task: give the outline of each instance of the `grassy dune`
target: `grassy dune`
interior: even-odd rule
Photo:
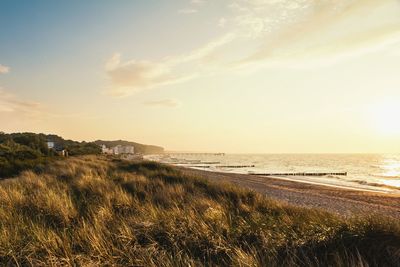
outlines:
[[[183,176],[179,170],[151,162],[128,162],[97,157],[80,157],[56,162],[39,174],[27,170],[16,178],[0,181],[0,265],[69,266],[117,265],[128,266],[200,266],[204,265],[241,266],[398,266],[400,259],[400,223],[380,218],[360,218],[346,221],[331,214],[318,211],[301,209],[277,203],[256,193],[226,184],[213,184],[199,178]]]

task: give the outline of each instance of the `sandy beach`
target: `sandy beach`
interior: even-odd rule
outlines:
[[[180,168],[186,173],[203,177],[211,181],[224,182],[230,182],[240,186],[254,190],[271,198],[277,200],[294,205],[311,208],[326,210],[345,217],[357,215],[365,216],[372,215],[377,215],[390,217],[400,219],[400,194],[391,194],[339,188],[293,181],[286,179],[275,178],[255,176],[243,174],[223,173],[184,168]]]

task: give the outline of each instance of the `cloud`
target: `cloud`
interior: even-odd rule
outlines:
[[[38,102],[22,100],[12,94],[7,92],[0,88],[0,117],[10,118],[11,117],[15,118],[16,117],[29,119],[38,118],[42,111],[42,106]]]
[[[187,79],[191,78],[185,75],[172,73],[175,64],[170,60],[162,60],[158,62],[142,61],[133,60],[125,62],[121,62],[121,54],[115,54],[106,64],[105,68],[112,84],[111,88],[109,88],[108,93],[114,96],[126,96],[139,91],[159,86],[181,82]]]
[[[120,54],[116,54],[106,63],[106,70],[111,83],[108,92],[113,95],[124,96],[143,90],[187,81],[193,78],[223,72],[227,72],[245,68],[252,70],[256,67],[275,66],[293,68],[313,68],[360,56],[365,54],[382,50],[394,44],[400,43],[400,2],[393,0],[339,0],[335,1],[325,0],[237,0],[233,1],[218,2],[225,3],[225,12],[221,13],[218,25],[222,32],[220,36],[191,51],[178,55],[171,55],[159,60],[152,61],[135,59],[122,62]],[[189,8],[182,13],[192,13],[198,10]],[[191,1],[192,5],[201,3],[198,1]]]
[[[24,100],[10,93],[5,90],[0,86],[0,118],[3,124],[10,122],[15,122],[18,120],[35,120],[39,118],[42,114],[42,105],[37,102]],[[9,67],[0,64],[0,74],[4,74],[9,73],[10,69]]]
[[[118,53],[114,54],[105,64],[105,69],[112,85],[106,90],[109,95],[120,97],[127,96],[140,91],[170,84],[180,83],[191,79],[199,75],[200,73],[205,71],[203,67],[205,61],[209,60],[209,56],[216,50],[235,38],[231,35],[227,35],[210,42],[204,46],[187,54],[167,57],[158,61],[132,60],[124,62],[121,61],[121,55]]]
[[[238,24],[247,25],[256,34],[260,35],[261,45],[255,51],[239,63],[244,64],[255,62],[289,65],[303,65],[307,66],[327,64],[383,49],[389,44],[400,42],[400,3],[392,0],[375,1],[371,0],[342,1],[324,1],[317,2],[309,1],[299,1],[290,8],[283,4],[286,1],[277,1],[281,3],[276,6],[279,16],[275,19],[281,23],[279,28],[274,27],[274,23],[266,21],[256,14],[243,11],[246,15],[237,16]],[[258,10],[262,10],[262,0],[258,0],[256,5],[261,5]]]
[[[176,77],[173,77],[170,72],[169,67],[165,64],[161,62],[159,63],[155,63],[147,61],[136,61],[134,60],[123,63],[121,63],[120,58],[120,54],[115,54],[106,65],[106,69],[113,84],[118,88],[120,88],[120,91],[129,87],[134,91],[135,90],[150,88],[154,86],[164,84],[176,80]]]
[[[191,0],[190,3],[190,7],[188,7],[178,10],[178,13],[187,15],[190,14],[198,13],[199,10],[197,8],[202,5],[206,3],[206,1],[204,0]]]
[[[191,0],[191,3],[196,5],[200,5],[205,3],[207,1],[203,0]]]
[[[174,57],[169,58],[173,62],[180,63],[193,62],[191,61],[201,60],[206,58],[211,54],[217,50],[223,47],[233,41],[236,37],[233,33],[229,33],[218,38],[205,44],[205,45],[199,48],[194,50],[189,53]]]
[[[180,105],[180,104],[177,100],[173,99],[161,99],[163,100],[148,101],[144,102],[145,105],[153,107],[161,107],[174,108]]]
[[[224,28],[226,24],[227,21],[226,18],[223,17],[219,19],[218,22],[218,26],[222,28]]]
[[[0,74],[4,74],[9,73],[10,68],[7,66],[3,66],[5,65],[0,64]]]
[[[384,49],[389,45],[400,43],[400,2],[396,0],[355,0],[351,1],[343,0],[332,1],[328,0],[317,1],[309,0],[236,0],[228,4],[228,8],[233,12],[230,17],[224,16],[232,24],[231,33],[237,36],[237,40],[242,42],[241,47],[252,47],[242,59],[232,65],[242,66],[251,63],[257,63],[286,66],[301,65],[307,66],[328,64]]]
[[[190,14],[197,13],[198,11],[197,9],[191,8],[186,8],[178,10],[178,13],[183,14]]]

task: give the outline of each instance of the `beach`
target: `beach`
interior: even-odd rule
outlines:
[[[332,212],[343,217],[377,215],[400,219],[400,194],[393,194],[335,187],[294,181],[285,178],[256,176],[244,174],[213,172],[179,167],[185,174],[203,177],[214,182],[227,182],[256,191],[272,199],[293,205],[309,208],[314,208]]]
[[[147,156],[146,159],[153,160],[164,163],[195,169],[217,172],[260,175],[265,174],[270,177],[273,176],[278,176],[282,179],[285,177],[295,181],[319,185],[356,189],[366,191],[386,193],[396,193],[400,194],[400,155],[396,154],[230,154],[218,155],[207,153],[199,154],[201,153],[184,154],[172,154]]]

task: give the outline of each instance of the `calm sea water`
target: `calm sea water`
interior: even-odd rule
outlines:
[[[290,177],[290,179],[311,183],[319,183],[334,186],[348,187],[366,190],[381,191],[391,193],[400,193],[400,154],[289,154],[227,154],[223,155],[203,154],[168,154],[164,155],[154,155],[148,156],[148,159],[171,164],[212,171],[222,172],[243,173],[270,173],[305,172],[347,172],[348,176],[328,176],[316,177],[298,176]],[[254,167],[235,168],[223,167],[229,165],[254,165]]]

